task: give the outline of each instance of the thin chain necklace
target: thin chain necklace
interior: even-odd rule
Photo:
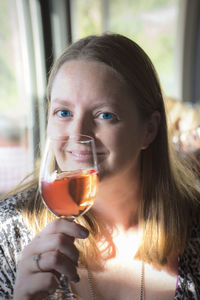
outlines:
[[[86,267],[88,276],[88,280],[89,286],[90,296],[91,300],[96,300],[96,298],[94,288],[94,284],[93,280],[92,275],[87,265]],[[144,285],[144,262],[142,262],[141,274],[140,285],[140,300],[145,300]]]

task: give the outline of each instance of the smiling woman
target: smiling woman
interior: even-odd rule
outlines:
[[[128,168],[131,174],[139,174],[139,160],[138,160],[140,149],[150,143],[153,137],[145,136],[145,125],[139,121],[137,110],[128,92],[126,85],[120,82],[115,72],[109,67],[99,62],[79,60],[65,63],[60,69],[54,80],[51,92],[50,111],[48,125],[48,134],[53,136],[58,135],[65,136],[81,134],[86,134],[95,138],[100,172],[100,177],[109,176],[122,172]],[[127,172],[127,178],[131,175]],[[82,78],[87,78],[87,80],[82,80]],[[135,137],[130,140],[130,136]]]
[[[72,289],[85,300],[135,300],[154,299],[163,300],[199,299],[200,289],[200,270],[196,267],[199,263],[200,243],[200,227],[199,220],[200,192],[193,173],[181,165],[173,153],[168,142],[166,119],[163,98],[155,70],[149,58],[136,43],[119,34],[106,34],[99,36],[90,36],[78,41],[67,48],[55,63],[50,74],[47,92],[49,104],[49,116],[47,130],[47,137],[66,138],[72,135],[83,134],[91,136],[95,141],[100,179],[98,194],[90,211],[78,218],[76,222],[70,222],[65,219],[56,219],[47,211],[38,192],[36,182],[21,188],[21,192],[1,202],[2,210],[7,211],[0,218],[5,225],[0,236],[3,241],[8,235],[12,238],[15,248],[10,249],[10,243],[3,242],[1,275],[6,285],[1,284],[0,295],[8,295],[15,300],[43,299],[58,287],[58,274],[64,274],[74,283]],[[80,152],[68,148],[71,162],[79,161]],[[16,259],[18,252],[22,252],[15,277]],[[37,265],[34,259],[37,253]]]

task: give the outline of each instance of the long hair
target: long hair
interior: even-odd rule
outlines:
[[[62,65],[68,61],[75,60],[80,60],[97,61],[105,64],[113,69],[122,77],[133,97],[135,103],[141,116],[144,120],[148,119],[154,111],[159,111],[161,117],[157,135],[151,145],[147,149],[142,150],[141,169],[141,176],[142,200],[140,204],[139,215],[139,221],[142,225],[143,231],[142,241],[136,256],[137,257],[146,261],[156,263],[160,265],[165,264],[170,253],[175,250],[179,253],[183,252],[189,232],[190,226],[191,215],[194,211],[195,206],[199,203],[199,192],[195,182],[194,174],[179,163],[178,159],[174,157],[173,151],[170,148],[168,141],[167,127],[164,103],[161,89],[158,77],[149,57],[146,54],[135,42],[119,34],[104,34],[99,36],[90,36],[82,39],[76,42],[66,49],[60,57],[55,63],[50,73],[47,90],[47,99],[51,102],[51,89],[56,75]],[[91,211],[77,221],[90,229],[90,235],[86,242],[81,245],[82,262],[90,256],[94,260],[99,255],[97,243],[103,236],[106,240],[106,229],[98,221]],[[38,193],[34,198],[29,201],[25,211],[26,218],[29,224],[37,224],[37,230],[41,229],[48,223],[52,216],[42,203],[41,198]]]

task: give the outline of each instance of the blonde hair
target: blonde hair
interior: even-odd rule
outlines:
[[[167,258],[174,249],[179,253],[183,252],[190,229],[191,215],[195,210],[196,205],[199,205],[199,192],[195,182],[195,178],[193,172],[181,165],[173,152],[169,147],[164,103],[158,78],[155,70],[150,60],[143,50],[135,43],[129,39],[119,34],[106,34],[99,36],[91,36],[82,39],[67,48],[61,56],[55,63],[50,74],[47,92],[48,99],[50,102],[51,90],[54,79],[61,66],[67,61],[79,59],[97,61],[104,63],[112,68],[121,75],[132,95],[142,119],[148,119],[154,111],[160,111],[161,119],[157,136],[153,142],[147,149],[142,151],[141,170],[142,178],[141,183],[143,198],[140,205],[139,217],[139,221],[143,228],[143,233],[142,242],[136,256],[137,257],[146,261],[161,265],[167,263]],[[92,262],[94,266],[96,262],[102,262],[101,258],[107,255],[108,257],[112,256],[115,250],[108,238],[109,234],[108,229],[97,218],[92,210],[76,220],[89,229],[90,233],[89,238],[81,242],[76,241],[81,252],[81,262],[84,264],[86,260]],[[54,217],[48,212],[41,199],[40,195],[36,193],[34,198],[29,200],[24,211],[24,216],[32,230],[36,232],[40,230],[48,224]],[[98,243],[103,240],[108,246],[102,255],[98,247]]]

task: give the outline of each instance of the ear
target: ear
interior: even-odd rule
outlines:
[[[157,134],[160,121],[160,113],[158,111],[154,111],[151,116],[149,120],[147,121],[146,126],[144,137],[143,144],[141,148],[143,150],[147,148],[152,143],[155,138]]]

